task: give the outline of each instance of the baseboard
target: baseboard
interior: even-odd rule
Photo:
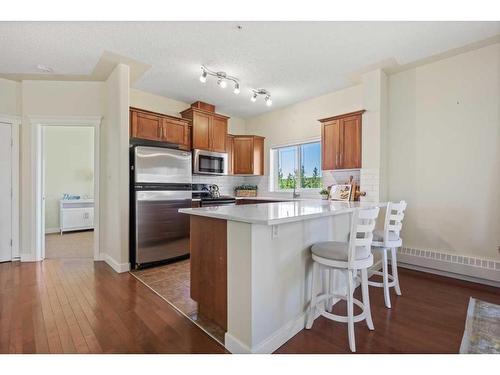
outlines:
[[[268,354],[272,353],[298,333],[305,327],[306,314],[303,314],[298,317],[290,321],[276,331],[270,336],[252,348],[240,341],[229,333],[226,331],[225,338],[225,346],[227,350],[234,354]],[[318,312],[315,317],[319,316]]]
[[[130,270],[130,263],[119,263],[114,259],[110,256],[106,254],[104,254],[99,257],[103,260],[114,270],[118,273],[122,273],[127,272]]]
[[[462,256],[431,250],[427,250],[408,248],[400,248],[398,251],[398,266],[441,275],[482,284],[496,286],[500,286],[500,262],[493,261],[485,259]]]
[[[60,233],[60,229],[58,228],[46,228],[45,230],[45,234],[47,234]]]
[[[20,254],[19,258],[21,262],[33,262],[40,261],[40,259],[38,259],[32,254]]]

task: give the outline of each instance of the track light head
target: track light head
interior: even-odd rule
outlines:
[[[227,87],[227,83],[224,79],[220,78],[219,78],[217,82],[218,86],[224,89],[225,88]]]
[[[267,95],[265,98],[265,102],[267,106],[271,106],[272,104],[272,100],[270,96],[271,95]]]
[[[203,67],[202,69],[202,73],[199,78],[199,79],[202,83],[206,83],[207,79],[207,73],[205,69]]]
[[[257,99],[257,95],[259,95],[255,92],[254,92],[251,98],[251,99],[252,102],[256,102]]]
[[[235,82],[234,88],[233,92],[235,93],[233,94],[239,94],[240,92],[240,87],[238,82]]]

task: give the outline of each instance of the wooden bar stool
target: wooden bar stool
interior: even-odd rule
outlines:
[[[375,230],[372,245],[372,250],[377,251],[382,253],[382,272],[378,271],[370,271],[370,276],[375,275],[382,276],[384,282],[378,282],[370,281],[367,283],[371,286],[384,288],[384,298],[386,307],[391,309],[390,292],[389,288],[394,287],[396,294],[400,296],[401,292],[398,278],[396,248],[403,246],[400,236],[400,231],[402,227],[402,222],[407,204],[404,200],[398,203],[389,202],[387,206],[384,226],[384,230]],[[391,275],[388,271],[388,252],[391,252]]]
[[[331,241],[314,244],[311,248],[313,262],[311,288],[311,301],[309,307],[306,325],[306,330],[311,328],[317,313],[331,320],[348,324],[348,332],[349,346],[352,352],[356,351],[355,344],[354,323],[365,320],[369,329],[374,330],[370,308],[367,270],[373,263],[373,256],[371,252],[371,246],[376,219],[379,212],[379,207],[368,209],[356,209],[351,215],[351,228],[348,243]],[[333,270],[341,270],[345,275],[347,290],[346,295],[334,294],[330,279],[329,287],[324,288],[323,293],[318,296],[317,280],[321,279],[321,271],[328,271],[331,277]],[[327,311],[333,298],[347,300],[347,316],[337,315]],[[358,279],[361,283],[362,301],[354,298],[353,295]],[[362,309],[362,313],[353,316],[354,304]],[[361,276],[360,281],[357,275],[359,269]]]

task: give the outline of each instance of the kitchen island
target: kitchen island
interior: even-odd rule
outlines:
[[[191,215],[190,241],[191,245],[191,297],[198,302],[199,312],[216,322],[225,330],[225,346],[231,353],[271,353],[304,328],[310,288],[309,284],[311,259],[309,251],[310,246],[316,242],[329,240],[346,241],[348,236],[350,213],[357,208],[382,207],[384,203],[356,202],[334,202],[319,200],[296,201],[180,209],[179,212]],[[338,278],[336,285],[342,290],[342,280]]]

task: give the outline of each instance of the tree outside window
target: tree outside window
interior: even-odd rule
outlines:
[[[275,149],[278,159],[277,166],[278,170],[275,174],[277,177],[277,186],[279,190],[293,189],[295,185],[297,189],[318,189],[322,187],[321,156],[320,142],[313,142],[278,148]]]

